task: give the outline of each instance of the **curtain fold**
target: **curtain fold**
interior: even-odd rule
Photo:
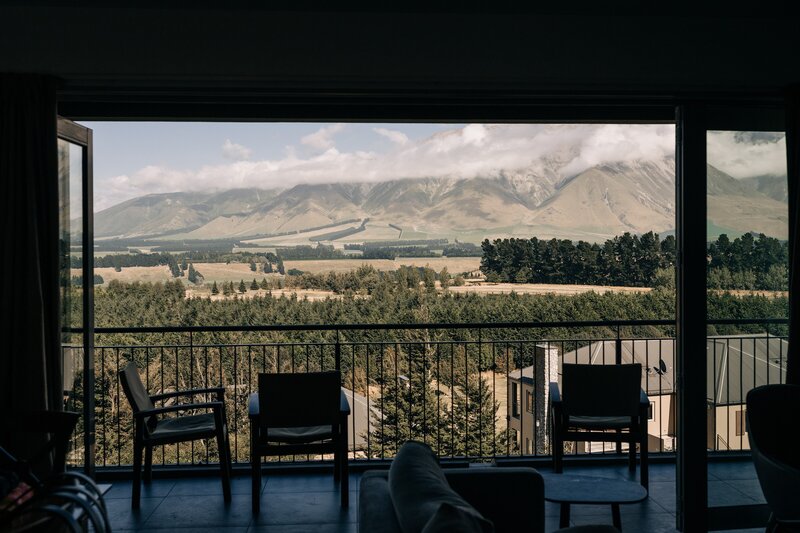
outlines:
[[[62,410],[59,293],[59,242],[57,160],[57,117],[56,80],[50,76],[0,73],[0,217],[2,233],[2,257],[0,267],[0,410],[9,409],[16,412],[32,410]],[[6,444],[19,453],[37,449],[37,441],[27,441],[34,436],[5,435]]]
[[[786,100],[786,133],[789,209],[789,248],[790,254],[789,277],[790,319],[787,379],[787,383],[800,383],[800,319],[800,255],[800,217],[798,213],[800,206],[800,86],[796,86],[789,90]]]

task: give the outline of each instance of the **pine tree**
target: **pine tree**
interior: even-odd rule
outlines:
[[[238,289],[239,293],[245,293],[247,290],[247,288],[243,280],[240,280],[240,283]]]
[[[442,268],[439,274],[440,284],[442,289],[446,289],[450,286],[450,282],[451,282],[449,273],[446,266]]]
[[[216,295],[219,294],[219,290],[216,281],[214,281],[212,287],[211,291],[212,295]]]
[[[285,275],[285,271],[284,264],[282,258],[278,257],[277,262],[277,269],[279,274],[284,275]]]
[[[229,283],[223,282],[223,295],[225,296],[229,296],[233,294],[232,282]]]
[[[250,263],[250,270],[254,272],[258,271],[257,270],[257,266],[254,260],[251,260]]]
[[[181,276],[182,272],[179,265],[178,265],[177,261],[174,257],[170,255],[168,261],[168,265],[172,276],[176,278]]]
[[[259,289],[259,285],[255,278],[252,281],[251,285],[250,283],[250,290],[254,290],[254,291]]]
[[[263,263],[263,267],[262,269],[264,273],[272,273],[273,271],[272,266],[269,260],[268,260]]]
[[[190,263],[188,266],[188,274],[187,278],[189,282],[194,283],[197,281],[196,272],[193,266],[194,265]]]
[[[494,400],[491,389],[484,378],[471,374],[466,385],[462,384],[454,387],[454,398],[450,419],[452,423],[452,443],[448,442],[451,447],[450,451],[454,456],[481,457],[507,453],[507,441],[505,432],[497,431],[499,403]]]
[[[262,280],[260,284],[260,288],[265,290],[269,289],[269,283],[266,278],[262,278]]]
[[[423,441],[430,445],[437,454],[448,455],[448,417],[437,397],[436,388],[432,386],[434,353],[429,353],[429,346],[409,344],[406,349],[396,353],[388,349],[382,356],[387,367],[382,395],[378,403],[379,414],[372,412],[371,431],[367,453],[370,457],[391,456],[395,454],[403,443],[411,439]],[[399,367],[392,369],[396,358]]]

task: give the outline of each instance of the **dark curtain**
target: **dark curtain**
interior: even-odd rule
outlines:
[[[793,88],[788,95],[786,105],[787,116],[786,128],[789,208],[789,244],[790,258],[789,279],[790,313],[789,348],[787,379],[787,383],[800,383],[800,323],[800,311],[798,307],[800,303],[800,218],[797,213],[800,206],[800,86]]]
[[[56,84],[54,79],[46,76],[0,73],[0,215],[2,235],[2,257],[0,267],[0,411],[61,410],[62,402],[59,308],[59,218],[57,163],[57,131]],[[40,448],[46,435],[5,433],[4,444],[21,456]]]

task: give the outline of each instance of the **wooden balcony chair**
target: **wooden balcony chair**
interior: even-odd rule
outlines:
[[[334,481],[341,484],[341,507],[348,507],[349,501],[348,438],[347,423],[350,412],[349,403],[341,387],[341,373],[331,372],[274,374],[264,373],[258,375],[258,392],[251,395],[249,401],[249,411],[251,438],[252,508],[254,514],[260,513],[260,494],[262,470],[261,457],[303,454],[334,454]]]
[[[130,362],[119,374],[122,387],[133,411],[134,423],[134,439],[132,508],[139,508],[141,488],[142,451],[145,455],[145,466],[144,481],[150,483],[152,475],[152,450],[154,446],[212,438],[216,438],[220,456],[220,468],[225,503],[231,501],[231,463],[224,400],[224,388],[203,388],[149,395],[142,382],[135,364]],[[212,394],[216,396],[216,401],[183,404],[179,403],[158,408],[154,407],[155,402],[170,398],[194,397],[203,394]],[[178,413],[197,410],[211,411],[205,413],[184,415]],[[174,412],[177,416],[168,418],[161,415]]]
[[[551,416],[554,471],[561,474],[563,467],[563,442],[616,442],[619,450],[622,442],[629,443],[629,470],[634,473],[636,465],[636,445],[640,450],[640,480],[643,487],[648,488],[648,425],[649,398],[641,388],[642,368],[639,363],[618,365],[562,364],[562,394],[557,383],[550,382]]]

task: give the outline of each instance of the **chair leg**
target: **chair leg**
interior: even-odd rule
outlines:
[[[260,460],[261,456],[256,453],[257,449],[257,442],[256,438],[258,427],[251,418],[250,431],[250,459],[251,465],[252,497],[252,514],[257,515],[260,511],[260,505],[262,473]]]
[[[143,479],[146,484],[149,484],[152,480],[152,446],[145,446],[144,472],[144,476]]]
[[[225,429],[223,425],[217,429],[217,433],[216,437],[219,451],[219,458],[222,481],[224,500],[228,504],[231,500],[231,485],[229,461],[230,461],[229,452],[227,445],[227,441],[225,437]]]
[[[251,467],[252,489],[252,512],[257,515],[260,511],[260,505],[262,473],[260,461],[260,457],[252,454],[251,451]]]
[[[636,441],[630,441],[629,444],[628,462],[629,466],[629,472],[635,472],[636,466]]]
[[[563,456],[563,442],[561,438],[555,435],[553,439],[554,444],[553,449],[553,469],[555,473],[562,473],[563,465],[562,466]]]
[[[640,443],[640,478],[642,486],[649,491],[649,483],[648,460],[648,433],[645,431]]]
[[[622,455],[622,443],[621,438],[622,434],[621,430],[617,429],[616,432],[617,436],[616,447],[616,452],[618,455]]]
[[[341,477],[341,454],[338,450],[334,455],[334,466],[333,477],[335,486],[340,483]]]
[[[341,507],[346,508],[349,506],[349,475],[348,452],[348,438],[346,426],[341,436],[341,445],[339,453],[339,462],[341,469],[340,478],[341,476]]]
[[[134,445],[133,468],[133,483],[132,488],[131,509],[139,509],[140,505],[141,489],[141,481],[142,457],[143,447],[141,443],[135,440]]]

